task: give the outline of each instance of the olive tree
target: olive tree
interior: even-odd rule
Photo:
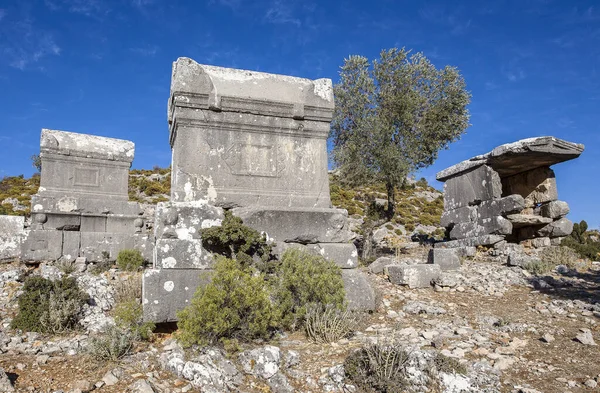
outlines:
[[[469,125],[469,114],[467,108],[471,95],[466,89],[465,81],[456,68],[448,66],[438,70],[421,52],[413,54],[404,49],[395,48],[381,51],[379,60],[374,60],[371,65],[366,57],[352,56],[345,60],[340,72],[340,81],[334,87],[336,106],[332,123],[331,134],[333,144],[332,157],[343,182],[351,186],[382,182],[386,185],[388,201],[387,215],[391,218],[394,214],[395,190],[401,185],[408,174],[433,163],[437,157],[438,151],[459,138]]]

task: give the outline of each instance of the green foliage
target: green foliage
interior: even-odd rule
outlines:
[[[262,274],[254,275],[250,269],[242,266],[238,261],[218,256],[211,282],[204,287],[200,286],[194,295],[190,305],[178,313],[180,334],[179,338],[186,345],[198,344],[202,345],[213,344],[222,339],[229,339],[233,338],[244,340],[269,337],[273,328],[278,326],[279,320],[278,314],[271,302],[268,286]]]
[[[31,195],[35,194],[39,187],[40,175],[34,175],[29,179],[25,179],[23,175],[18,176],[5,177],[0,180],[0,202],[8,198],[15,198],[20,204],[25,206],[26,210],[15,210],[10,202],[0,205],[0,214],[7,215],[13,215],[30,216],[30,201]]]
[[[140,251],[135,249],[126,249],[119,251],[116,262],[118,268],[122,270],[129,271],[135,271],[142,267],[144,263],[144,259]]]
[[[573,230],[570,236],[579,243],[584,245],[587,241],[586,232],[588,228],[588,223],[584,220],[583,220],[579,223],[575,223],[573,226]]]
[[[421,177],[415,184],[417,187],[426,188],[429,186],[427,180],[423,177]]]
[[[135,337],[139,337],[143,340],[149,340],[155,327],[155,324],[151,322],[143,322],[143,308],[139,300],[135,299],[130,300],[118,303],[113,310],[113,314],[116,324],[123,329],[131,331]]]
[[[538,275],[545,274],[553,270],[556,265],[553,264],[547,260],[535,259],[530,260],[523,264],[523,268],[529,272]]]
[[[143,340],[149,340],[155,327],[155,323],[143,321],[143,308],[141,302],[142,293],[141,288],[141,276],[137,275],[133,275],[119,282],[115,287],[115,295],[116,305],[113,310],[112,313],[116,323],[120,328],[128,330],[133,334],[135,338],[139,338]]]
[[[404,391],[408,385],[406,377],[406,366],[410,356],[402,346],[395,344],[390,344],[386,345],[378,343],[363,347],[349,355],[344,362],[344,367],[346,375],[353,384],[367,392],[395,393]]]
[[[594,261],[600,260],[600,242],[589,241],[584,244],[579,243],[573,239],[568,237],[563,240],[561,244],[565,246],[569,247],[576,251],[581,258],[585,258]]]
[[[600,242],[592,240],[592,239],[587,231],[588,225],[586,221],[583,220],[579,223],[575,223],[571,234],[563,240],[561,244],[575,250],[580,257],[592,260],[600,260]]]
[[[89,297],[80,290],[74,278],[68,277],[53,281],[37,276],[31,276],[26,279],[23,288],[23,292],[18,299],[19,312],[13,320],[11,326],[16,329],[20,329],[24,331],[31,331],[49,333],[57,333],[76,328],[78,321],[79,313]]]
[[[124,329],[118,326],[108,325],[100,335],[90,337],[87,350],[90,355],[97,360],[104,361],[116,361],[129,353],[135,340],[135,335],[127,329]]]
[[[39,154],[35,154],[30,157],[32,162],[32,166],[37,169],[38,172],[41,172],[42,166],[41,158]]]
[[[358,315],[348,310],[343,311],[331,304],[328,305],[316,304],[307,307],[304,325],[306,336],[313,341],[319,343],[331,343],[350,336],[356,330],[359,320]]]
[[[301,326],[308,308],[309,304],[330,304],[341,310],[345,310],[345,291],[340,269],[334,262],[327,260],[321,256],[297,249],[287,249],[282,256],[281,263],[276,274],[275,292],[274,297],[282,316],[282,325],[293,330]]]
[[[377,181],[384,185],[388,198],[388,216],[393,216],[395,189],[402,185],[408,173],[432,164],[437,157],[438,151],[459,138],[468,126],[469,115],[466,107],[470,101],[470,93],[466,91],[464,80],[456,68],[447,66],[439,70],[421,53],[410,55],[409,51],[394,48],[380,52],[380,59],[371,63],[363,56],[352,56],[344,61],[340,74],[340,82],[333,87],[336,103],[331,133],[333,144],[332,156],[344,182],[353,186],[371,184]]]
[[[541,252],[540,257],[543,263],[553,268],[558,265],[565,265],[571,269],[577,268],[578,257],[575,251],[568,247],[558,246],[556,247],[549,247],[545,249]]]
[[[225,218],[220,226],[215,226],[201,230],[201,235],[203,240],[203,244],[206,249],[214,253],[219,254],[231,259],[239,259],[242,264],[247,265],[255,264],[258,269],[266,272],[273,268],[268,262],[271,260],[271,255],[272,245],[266,239],[264,235],[253,229],[243,224],[242,220],[238,217],[234,216],[230,211],[225,211]],[[252,260],[255,255],[260,262]]]

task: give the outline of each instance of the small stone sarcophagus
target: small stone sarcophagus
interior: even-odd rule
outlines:
[[[129,169],[134,157],[134,143],[129,141],[70,132],[43,129],[41,134],[40,155],[42,167],[39,191],[32,198],[32,230],[22,248],[22,257],[26,260],[54,260],[62,257],[72,259],[82,255],[91,261],[115,258],[120,249],[140,246],[134,234],[142,235],[145,231],[139,203],[128,202],[128,183]]]
[[[158,204],[155,221],[156,242],[154,268],[144,274],[144,314],[146,319],[162,322],[175,320],[175,310],[185,307],[198,285],[205,282],[199,278],[201,271],[210,272],[214,263],[213,256],[202,246],[201,229],[221,224],[225,209],[229,209],[247,225],[264,233],[277,243],[277,251],[281,252],[290,247],[300,247],[319,253],[337,262],[344,270],[344,278],[354,290],[348,290],[350,306],[372,308],[373,291],[357,269],[357,253],[347,226],[347,211],[331,207],[327,166],[327,138],[334,105],[331,81],[327,79],[311,80],[287,76],[202,65],[188,58],[181,58],[174,62],[168,112],[172,153],[172,178],[171,201]]]
[[[538,137],[500,146],[488,153],[457,164],[438,173],[437,179],[444,182],[444,212],[440,222],[449,232],[450,241],[435,245],[447,248],[501,245],[507,243],[520,243],[538,247],[560,244],[560,240],[571,233],[573,225],[565,216],[570,211],[567,202],[559,201],[554,173],[549,166],[578,157],[584,149],[583,145],[572,143],[552,137]]]

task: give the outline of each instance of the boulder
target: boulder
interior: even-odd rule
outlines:
[[[386,272],[389,277],[390,282],[400,285],[407,285],[410,289],[421,288],[427,288],[431,286],[432,282],[440,277],[442,271],[440,266],[436,264],[419,264],[417,265],[392,265],[386,267]]]
[[[442,271],[458,270],[461,266],[460,257],[459,259],[458,249],[446,248],[434,248],[429,251],[428,262],[430,264],[434,264],[439,265]]]

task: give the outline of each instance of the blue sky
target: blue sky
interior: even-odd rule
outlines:
[[[520,1],[412,1],[210,0],[206,1],[126,0],[3,0],[0,4],[0,176],[33,173],[29,157],[39,151],[40,128],[51,128],[128,139],[136,143],[135,169],[170,164],[166,110],[172,63],[177,57],[188,56],[202,63],[313,78],[327,77],[337,81],[339,68],[347,56],[357,53],[373,59],[381,49],[401,46],[422,52],[438,66],[454,65],[460,69],[473,96],[470,107],[472,125],[462,139],[441,153],[436,163],[417,175],[426,177],[436,188],[442,185],[434,180],[435,172],[501,144],[528,137],[550,135],[585,144],[587,149],[579,159],[555,166],[560,198],[571,204],[571,220],[586,219],[591,226],[600,226],[600,211],[598,207],[600,159],[600,3],[593,1],[524,0]]]

